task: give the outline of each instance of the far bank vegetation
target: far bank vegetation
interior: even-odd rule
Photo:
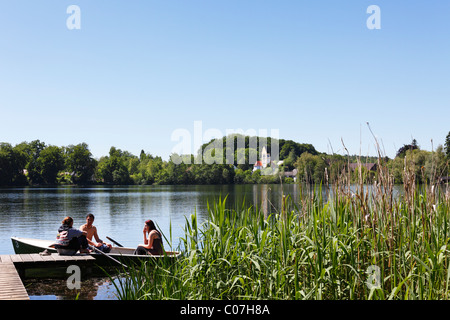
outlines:
[[[112,146],[108,155],[94,159],[86,143],[59,147],[36,140],[29,142],[23,142],[14,146],[7,142],[0,143],[0,186],[52,185],[81,185],[104,184],[108,185],[197,184],[268,184],[302,182],[320,184],[332,183],[344,172],[348,172],[352,182],[358,181],[361,176],[368,184],[379,179],[377,167],[382,166],[388,169],[394,184],[402,184],[405,170],[414,174],[417,184],[433,181],[448,182],[450,153],[450,131],[444,146],[440,145],[433,151],[422,150],[415,140],[399,149],[394,160],[380,155],[375,157],[340,154],[330,154],[318,152],[312,145],[282,139],[276,140],[279,152],[278,163],[272,161],[266,168],[254,170],[254,164],[250,160],[256,158],[261,160],[261,148],[259,143],[257,148],[252,141],[264,142],[270,155],[272,143],[271,138],[250,137],[237,135],[224,137],[219,145],[224,148],[206,152],[214,157],[216,152],[220,152],[223,156],[222,162],[210,164],[203,156],[214,141],[210,141],[202,146],[196,155],[172,155],[171,159],[165,160],[142,150],[139,156]],[[177,164],[173,162],[173,157],[184,160]],[[230,163],[230,151],[234,154],[231,158],[235,163]],[[234,140],[234,147],[226,143]],[[238,143],[239,139],[244,145]]]

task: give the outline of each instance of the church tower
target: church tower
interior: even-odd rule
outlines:
[[[265,168],[270,164],[271,158],[270,160],[270,155],[267,151],[266,147],[264,146],[261,152],[261,157],[262,167]]]

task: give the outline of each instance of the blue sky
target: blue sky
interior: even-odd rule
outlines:
[[[375,155],[374,141],[366,122],[378,138],[386,155],[394,158],[396,150],[415,138],[423,149],[430,150],[443,143],[450,126],[450,0],[408,1],[355,0],[343,1],[257,0],[159,0],[109,1],[90,0],[52,1],[1,1],[0,3],[0,140],[14,144],[39,139],[49,144],[61,146],[86,142],[96,158],[108,154],[111,145],[138,155],[141,149],[167,159],[178,142],[170,140],[175,129],[184,129],[194,134],[194,121],[201,121],[203,130],[216,129],[224,133],[230,129],[279,131],[279,137],[313,145],[321,152],[344,154],[341,138],[351,154]],[[81,11],[81,30],[69,30],[66,25],[68,5],[77,4]],[[368,30],[366,20],[371,16],[366,11],[371,4],[381,8],[381,30]]]

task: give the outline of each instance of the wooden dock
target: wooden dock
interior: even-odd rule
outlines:
[[[0,265],[0,300],[29,300],[29,296],[15,267],[12,262],[2,262]]]
[[[51,268],[62,267],[72,265],[88,266],[93,264],[96,259],[89,255],[83,255],[63,256],[56,253],[48,255],[30,254],[0,255],[0,300],[30,300],[21,278],[20,275],[23,276],[26,269],[35,268]]]

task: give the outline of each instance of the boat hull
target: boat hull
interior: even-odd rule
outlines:
[[[21,238],[15,237],[11,237],[12,242],[15,254],[26,254],[39,253],[47,250],[52,253],[56,253],[56,249],[49,247],[53,242],[52,241],[33,239]]]
[[[102,266],[121,266],[117,261],[123,264],[128,264],[133,263],[140,264],[144,261],[151,261],[163,259],[173,260],[180,256],[180,252],[167,252],[163,255],[134,255],[134,248],[117,247],[113,247],[110,253],[107,254],[103,254],[95,252],[90,253],[90,255],[96,258],[96,264]],[[14,250],[16,254],[24,254],[39,253],[47,250],[52,253],[57,252],[57,250],[49,246],[53,244],[53,241],[27,238],[11,237]]]

